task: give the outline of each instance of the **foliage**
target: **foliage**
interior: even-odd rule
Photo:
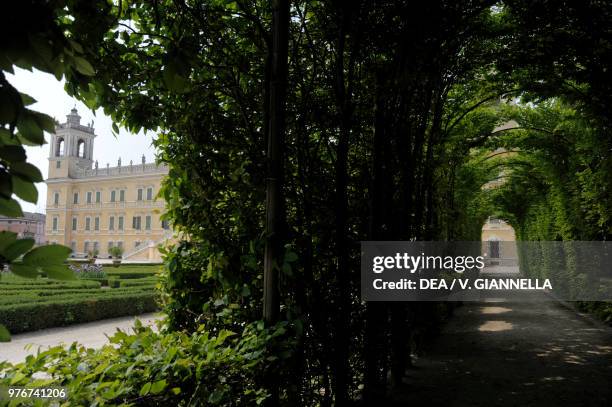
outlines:
[[[505,132],[495,140],[491,140],[491,144],[518,151],[501,163],[507,175],[506,183],[491,195],[491,201],[499,208],[501,216],[514,225],[519,239],[533,244],[520,246],[521,269],[529,275],[541,278],[550,278],[557,291],[563,291],[566,298],[579,299],[585,275],[577,258],[579,254],[570,248],[561,252],[551,251],[545,241],[598,240],[609,240],[612,236],[612,176],[612,156],[608,153],[612,147],[609,130],[604,125],[606,117],[599,120],[587,119],[577,111],[589,108],[583,104],[570,104],[567,98],[559,98],[541,102],[536,105],[522,105],[509,109],[508,113],[521,128]],[[610,321],[610,307],[608,303],[580,304],[581,309],[590,310],[605,321]]]
[[[260,405],[267,396],[266,392],[257,385],[257,374],[268,361],[262,344],[272,341],[285,332],[282,326],[272,330],[264,330],[256,325],[249,325],[241,329],[238,333],[225,330],[214,332],[203,326],[195,332],[188,334],[179,332],[160,333],[136,324],[137,335],[129,335],[120,331],[110,338],[111,344],[99,350],[88,350],[75,344],[68,348],[54,347],[35,356],[28,357],[24,363],[14,366],[0,363],[0,384],[22,385],[38,383],[32,377],[33,372],[44,372],[48,378],[44,380],[47,385],[66,386],[70,395],[69,405],[170,405],[249,406]]]
[[[107,388],[111,400],[128,395],[130,401],[163,380],[163,393],[142,398],[143,403],[187,404],[192,400],[211,403],[245,402],[245,384],[250,398],[259,393],[250,369],[241,369],[223,353],[206,356],[204,375],[186,376],[166,352],[138,348],[148,343],[182,343],[196,363],[204,358],[199,335],[241,332],[226,355],[233,357],[235,348],[246,337],[255,349],[267,348],[276,361],[283,404],[342,406],[361,396],[370,405],[383,399],[388,377],[399,385],[411,356],[448,310],[437,304],[364,304],[359,300],[359,240],[478,240],[483,219],[493,211],[512,222],[522,239],[610,239],[609,76],[605,74],[609,43],[603,40],[611,7],[605,2],[545,0],[530,2],[459,1],[381,2],[292,2],[289,37],[286,138],[278,147],[284,152],[282,204],[284,250],[278,264],[283,335],[271,343],[269,335],[244,334],[255,325],[262,333],[262,267],[265,215],[266,153],[270,124],[272,48],[269,3],[257,0],[172,2],[131,1],[78,8],[62,7],[59,16],[73,13],[62,33],[81,33],[87,58],[95,69],[95,77],[68,73],[67,90],[93,108],[102,106],[120,125],[134,132],[142,129],[157,131],[158,160],[171,167],[160,194],[167,202],[166,220],[170,220],[182,239],[164,250],[165,262],[161,277],[168,332],[124,337],[133,346],[87,354],[94,375],[82,377],[80,355],[63,354],[64,360],[55,360],[75,382],[76,403],[101,400]],[[151,351],[162,375],[125,378],[124,368],[137,364]],[[507,178],[507,187],[488,191],[481,186],[498,177]],[[164,387],[187,377],[187,390],[175,395]],[[226,382],[215,377],[217,363],[227,363],[230,378]],[[515,157],[488,155],[498,147],[521,150]],[[514,118],[522,130],[494,130]],[[503,107],[519,96],[522,103],[517,109]],[[116,358],[117,366],[107,369],[108,358]],[[224,389],[218,397],[208,387]]]
[[[83,27],[79,19],[70,18],[85,12],[90,13],[94,10],[105,10],[108,6],[105,1],[61,1],[42,4],[36,0],[17,2],[11,9],[12,19],[22,22],[11,29],[6,23],[0,30],[1,38],[11,38],[11,41],[3,41],[0,46],[0,214],[12,217],[24,216],[16,197],[35,204],[38,199],[38,192],[34,184],[43,181],[40,171],[33,165],[28,163],[24,145],[40,146],[45,144],[44,132],[54,132],[55,121],[51,117],[26,107],[36,102],[33,98],[15,89],[6,79],[6,73],[13,73],[14,66],[29,70],[36,69],[53,74],[59,80],[63,76],[67,79],[84,85],[95,72],[86,57],[82,43],[95,36],[95,28],[87,27],[88,35],[80,36]],[[11,271],[21,276],[36,277],[41,271],[52,278],[69,279],[72,275],[63,263],[71,252],[69,248],[55,245],[32,249],[34,239],[17,239],[15,234],[8,232],[0,232],[0,268],[11,264]],[[21,263],[14,261],[23,255]],[[98,20],[106,14],[98,14]]]
[[[119,246],[114,246],[109,249],[109,254],[115,258],[117,259],[122,257],[124,251],[123,247]]]
[[[11,335],[8,329],[2,325],[0,325],[0,342],[10,342],[11,340]]]

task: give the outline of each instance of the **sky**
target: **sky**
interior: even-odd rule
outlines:
[[[66,116],[75,105],[81,118],[81,124],[87,125],[93,120],[96,137],[94,142],[93,159],[98,161],[101,168],[106,167],[106,163],[110,163],[111,167],[116,166],[119,156],[126,165],[130,160],[140,163],[143,153],[146,158],[146,163],[154,161],[155,148],[151,145],[154,133],[150,132],[134,135],[121,128],[118,138],[114,136],[111,130],[112,120],[103,113],[102,109],[93,112],[82,103],[71,97],[64,90],[64,80],[59,81],[52,75],[36,70],[32,72],[15,67],[15,75],[7,74],[7,79],[17,90],[34,98],[37,102],[28,108],[47,114],[62,123],[66,122]],[[48,172],[49,143],[40,147],[26,147],[27,161],[38,167],[46,180]],[[21,201],[23,211],[45,213],[47,187],[45,183],[36,184],[39,193],[37,205]],[[45,133],[45,139],[48,143],[51,135]]]

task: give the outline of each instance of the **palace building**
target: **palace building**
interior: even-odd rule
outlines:
[[[97,161],[92,161],[95,135],[93,124],[82,125],[77,110],[73,107],[65,123],[56,126],[55,134],[51,134],[46,210],[46,242],[66,245],[72,249],[74,257],[85,257],[89,253],[97,253],[100,260],[109,258],[109,249],[115,245],[124,249],[123,260],[138,262],[159,262],[160,257],[157,246],[173,235],[168,224],[160,220],[165,202],[155,199],[162,179],[168,172],[169,167],[145,162],[144,154],[141,162],[124,165],[118,160],[117,166],[100,168]]]
[[[489,216],[482,228],[481,240],[483,243],[483,253],[487,254],[488,263],[492,265],[509,266],[516,266],[518,261],[515,232],[512,226],[503,220],[493,216]],[[504,184],[507,173],[502,169],[496,178],[483,186],[484,189],[491,189],[500,187]],[[499,147],[498,149],[490,153],[489,157],[493,157],[497,156],[504,157],[508,157],[516,154]],[[494,132],[519,127],[517,122],[512,120],[494,129]]]

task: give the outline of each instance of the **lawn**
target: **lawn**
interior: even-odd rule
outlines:
[[[134,315],[158,310],[157,295],[154,288],[157,281],[156,274],[161,266],[132,266],[128,265],[116,268],[104,267],[100,275],[68,281],[51,280],[46,278],[28,279],[2,272],[0,279],[0,324],[5,325],[12,334],[17,333],[123,316]]]

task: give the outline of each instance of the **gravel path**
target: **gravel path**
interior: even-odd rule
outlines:
[[[555,302],[490,302],[486,303],[468,303],[460,307],[427,354],[416,361],[415,368],[410,370],[405,384],[395,392],[396,398],[394,406],[538,406],[612,406],[612,330],[579,315]]]
[[[64,343],[69,344],[75,341],[88,347],[98,348],[109,342],[106,335],[111,335],[118,329],[125,331],[131,330],[134,324],[136,318],[140,319],[143,325],[154,326],[154,322],[160,317],[154,313],[149,313],[133,317],[124,317],[104,320],[58,328],[46,329],[28,333],[14,335],[11,342],[5,343],[0,343],[0,361],[7,360],[12,363],[22,362],[28,354],[35,354],[40,346],[44,349]],[[24,349],[29,344],[34,345],[28,350]]]

